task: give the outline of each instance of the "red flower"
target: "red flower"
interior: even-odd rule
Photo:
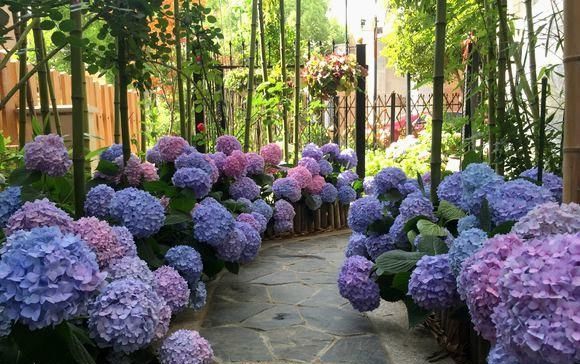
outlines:
[[[204,123],[198,123],[196,128],[199,133],[204,133],[205,131],[205,127]]]

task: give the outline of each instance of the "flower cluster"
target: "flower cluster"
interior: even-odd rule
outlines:
[[[223,174],[228,177],[239,178],[245,176],[247,172],[248,161],[244,153],[238,150],[234,150],[230,155],[226,157],[223,166]]]
[[[65,175],[72,165],[72,161],[70,159],[62,137],[54,134],[48,135],[40,135],[35,137],[34,141],[26,144],[24,148],[24,160],[26,169],[39,171],[49,176],[57,177]]]
[[[375,196],[367,196],[353,202],[350,207],[348,215],[348,226],[355,232],[362,233],[366,233],[370,225],[383,218],[383,207],[380,201]]]
[[[311,184],[312,180],[312,175],[310,171],[305,167],[301,166],[300,166],[289,169],[287,174],[288,178],[293,179],[298,182],[300,188],[305,188]]]
[[[192,210],[192,217],[194,225],[193,231],[195,239],[199,241],[215,247],[222,243],[233,232],[234,226],[234,219],[230,212],[222,205],[214,199],[209,197],[205,199]]]
[[[21,187],[9,187],[0,193],[0,228],[4,228],[6,225],[10,216],[16,212],[22,205],[21,198]]]
[[[352,187],[348,186],[343,186],[338,189],[337,197],[340,203],[347,205],[356,200],[357,196],[356,192]]]
[[[394,167],[387,167],[378,172],[374,178],[375,193],[380,194],[384,194],[389,192],[394,189],[398,190],[400,185],[407,181],[407,178],[405,174],[401,169]]]
[[[337,199],[338,195],[338,191],[334,185],[330,183],[325,183],[320,193],[322,202],[325,203],[334,203]]]
[[[277,199],[286,199],[292,202],[296,202],[301,199],[301,185],[295,178],[287,177],[285,178],[281,178],[274,181],[272,188],[274,195]]]
[[[190,147],[186,140],[180,137],[176,136],[162,136],[157,142],[153,149],[157,150],[159,154],[159,159],[163,162],[175,162],[176,159]],[[155,161],[149,160],[150,162],[155,164]]]
[[[339,156],[340,152],[340,148],[338,144],[334,143],[327,143],[320,148],[320,149],[325,157],[326,156],[331,159],[334,160]]]
[[[388,251],[394,250],[396,246],[393,236],[390,234],[383,234],[381,235],[373,235],[366,237],[364,242],[367,253],[370,258],[374,261],[382,254]]]
[[[519,360],[511,353],[505,349],[504,345],[495,344],[491,349],[488,355],[487,360],[487,364],[521,364]]]
[[[291,204],[284,200],[279,200],[275,202],[273,217],[274,221],[274,228],[277,233],[281,233],[288,232],[292,231],[293,227],[293,220],[296,214],[294,209]]]
[[[340,153],[337,158],[337,160],[344,168],[349,169],[356,167],[358,163],[358,160],[355,151],[349,148],[342,151]]]
[[[525,215],[536,206],[548,202],[553,201],[552,195],[549,190],[525,180],[515,180],[504,183],[488,195],[490,208],[492,215],[492,220],[496,226],[505,222],[512,221],[516,221]]]
[[[260,187],[251,178],[247,177],[241,177],[231,184],[229,188],[229,193],[232,198],[236,199],[245,198],[251,201],[257,199],[260,195]]]
[[[251,211],[255,213],[258,213],[266,218],[267,222],[271,219],[273,215],[273,211],[272,207],[263,200],[261,199],[255,200],[257,201],[252,202]]]
[[[380,303],[380,297],[379,286],[371,277],[371,272],[373,267],[373,263],[364,257],[358,255],[354,255],[346,259],[341,269],[338,280],[339,294],[348,300],[355,309],[361,312],[371,311],[377,308]]]
[[[87,216],[92,216],[103,219],[109,215],[109,211],[110,203],[115,194],[115,190],[112,188],[104,184],[100,184],[90,189],[86,196],[84,207],[85,212]]]
[[[154,271],[154,276],[153,287],[158,295],[163,298],[173,313],[180,311],[187,306],[191,292],[185,279],[179,274],[177,270],[169,266],[164,265]]]
[[[563,186],[563,182],[562,178],[552,173],[543,170],[542,179],[542,186],[550,191],[552,195],[556,201],[562,201]],[[536,180],[538,179],[538,168],[532,168],[532,169],[525,171],[520,174],[520,177],[524,177],[529,179]]]
[[[458,220],[457,227],[458,233],[461,233],[466,230],[474,228],[480,228],[480,223],[477,217],[473,215],[468,215]]]
[[[166,264],[178,271],[180,275],[184,277],[189,284],[192,284],[200,280],[203,269],[203,265],[201,255],[196,250],[191,247],[183,245],[179,245],[173,247],[168,250],[165,256]]]
[[[354,233],[350,236],[347,248],[345,251],[345,255],[347,258],[353,256],[358,255],[369,259],[366,247],[366,239],[367,237],[363,234],[358,233]]]
[[[426,255],[419,260],[411,276],[408,288],[409,294],[417,305],[428,310],[442,310],[453,307],[459,302],[459,298],[456,288],[456,281],[449,267],[449,257],[446,253],[441,255],[431,256]]]
[[[123,154],[123,148],[122,144],[112,144],[112,145],[100,153],[99,158],[101,160],[105,160],[109,162],[114,162],[117,158],[122,156]]]
[[[216,143],[216,151],[224,153],[227,156],[231,155],[235,151],[241,151],[242,147],[240,143],[235,136],[228,135],[224,135],[217,138]]]
[[[462,181],[462,172],[456,172],[444,178],[439,185],[437,189],[437,195],[440,200],[444,200],[449,202],[459,207],[464,207],[462,200],[463,200],[462,193],[463,188]]]
[[[580,233],[580,205],[573,203],[560,205],[553,202],[538,205],[516,223],[512,229],[513,232],[525,239],[530,239],[544,237],[550,235]]]
[[[272,166],[276,166],[280,164],[282,160],[283,156],[283,152],[281,148],[275,143],[271,143],[262,147],[260,151],[260,154],[263,158],[266,164]]]
[[[165,339],[159,351],[159,360],[161,364],[209,364],[213,362],[213,351],[208,341],[201,337],[197,331],[183,330],[178,330]]]
[[[111,217],[127,228],[135,237],[140,238],[148,237],[158,232],[165,222],[165,210],[157,198],[154,197],[147,192],[130,187],[116,192],[111,201],[109,212]]]
[[[326,100],[336,96],[338,92],[350,92],[355,89],[358,77],[366,75],[366,69],[358,64],[354,56],[350,55],[342,55],[334,53],[326,56],[315,56],[308,61],[303,72],[306,87],[311,95]]]
[[[264,173],[265,165],[265,161],[263,157],[256,153],[247,153],[246,156],[248,164],[247,165],[247,174],[251,176],[258,175]]]
[[[247,223],[239,220],[236,224],[236,229],[240,231],[244,235],[245,243],[242,250],[240,257],[238,260],[241,263],[248,263],[252,261],[257,257],[259,250],[261,246],[261,238],[259,230],[253,226]]]
[[[175,166],[177,169],[186,168],[196,168],[200,169],[206,173],[210,178],[212,184],[218,181],[219,175],[219,170],[214,161],[211,157],[205,154],[200,153],[196,152],[186,153],[180,155],[175,161]]]
[[[106,269],[107,274],[107,280],[112,281],[128,278],[138,279],[149,285],[152,285],[154,280],[154,275],[147,265],[147,263],[140,258],[135,256],[126,256],[112,261]]]
[[[313,176],[320,174],[320,167],[319,163],[316,159],[309,157],[303,157],[303,158],[299,160],[298,165],[299,166],[305,167]]]
[[[172,178],[172,183],[177,187],[190,189],[194,194],[196,198],[200,199],[205,197],[210,191],[212,186],[212,182],[209,175],[201,169],[197,168],[179,168],[175,173]]]
[[[302,152],[302,155],[303,159],[306,158],[310,158],[316,161],[320,161],[322,158],[324,153],[323,152],[317,145],[313,143],[308,143],[304,148]],[[312,173],[315,174],[319,174],[317,173]]]
[[[24,203],[22,207],[12,214],[12,216],[8,219],[5,230],[7,236],[18,230],[30,230],[37,227],[48,227],[53,226],[57,227],[64,233],[69,233],[73,232],[73,219],[65,212],[47,199],[42,199]]]
[[[465,260],[471,256],[481,248],[488,237],[484,231],[476,228],[472,228],[464,231],[455,239],[449,251],[449,263],[451,270],[455,276],[458,276]]]

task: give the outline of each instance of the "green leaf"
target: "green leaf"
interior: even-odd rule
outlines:
[[[466,216],[465,212],[456,206],[447,201],[443,200],[439,204],[437,212],[437,216],[444,220],[446,222],[454,220],[458,220]]]
[[[175,225],[183,223],[191,222],[191,216],[177,211],[173,212],[172,212],[166,216],[165,223],[166,226]]]
[[[475,163],[481,163],[482,161],[480,155],[476,151],[472,150],[464,154],[461,166],[463,171],[469,165]]]
[[[217,20],[215,16],[209,15],[208,17],[207,15],[206,21],[207,19],[208,23],[215,23]]]
[[[406,297],[407,288],[401,289],[394,287],[395,275],[384,275],[378,277],[377,282],[379,286],[381,298],[389,302],[396,302],[400,301]]]
[[[74,29],[74,22],[70,19],[66,19],[59,23],[59,29],[63,32],[69,33],[70,32]]]
[[[89,152],[85,154],[85,160],[89,161],[93,159],[95,157],[100,155],[104,150],[108,149],[108,147],[104,147],[97,149]]]
[[[394,189],[391,190],[379,196],[379,199],[383,201],[387,201],[394,202],[402,200],[402,195],[398,190]]]
[[[184,213],[189,214],[195,205],[197,200],[182,195],[178,195],[178,196],[171,198],[169,206],[174,209]]]
[[[43,125],[39,122],[37,118],[32,118],[31,124],[32,123],[33,136],[35,136],[42,135],[44,131]]]
[[[506,234],[510,233],[512,229],[516,222],[517,221],[507,221],[494,228],[491,232],[491,236],[493,236],[501,234]]]
[[[28,170],[24,168],[17,168],[11,173],[8,179],[10,185],[21,186],[27,185],[31,184],[40,180],[42,175],[41,172],[37,171]]]
[[[479,220],[481,229],[486,232],[489,233],[491,232],[491,228],[492,224],[491,219],[491,214],[489,206],[489,203],[485,197],[482,202],[482,204],[478,218]]]
[[[108,176],[115,176],[119,173],[120,169],[118,165],[112,162],[105,160],[100,160],[96,168],[96,170]]]
[[[403,301],[407,309],[407,314],[408,318],[409,328],[415,327],[423,323],[430,314],[430,311],[425,310],[416,305],[416,304],[410,297],[406,297]]]
[[[367,233],[371,233],[376,235],[380,235],[388,233],[394,221],[393,217],[387,216],[380,220],[374,221],[376,222],[371,223],[367,229]]]
[[[449,234],[444,228],[428,220],[422,219],[417,222],[417,228],[422,236],[432,236],[445,237]]]
[[[69,327],[73,324],[67,323],[65,327],[67,331],[62,333],[67,344],[70,353],[74,360],[79,364],[95,364],[95,360],[93,358],[84,346],[80,339],[73,332]]]
[[[147,262],[151,266],[155,268],[159,267],[164,264],[155,253],[152,246],[157,243],[154,238],[149,238],[146,240],[139,239],[136,243],[137,248],[138,256]]]
[[[406,232],[413,230],[418,232],[417,225],[418,221],[425,220],[429,220],[429,217],[421,215],[419,215],[407,221],[404,226],[403,230]]]
[[[418,236],[417,232],[413,230],[409,230],[407,233],[407,237],[409,241],[413,246],[414,244],[414,242],[417,236]]]
[[[66,45],[68,43],[68,39],[66,35],[62,32],[60,31],[56,31],[51,35],[51,39],[54,45],[57,47]]]
[[[420,191],[425,195],[425,188],[423,179],[420,173],[418,171],[417,173],[417,179]]]
[[[51,30],[55,27],[55,23],[51,20],[48,20],[48,19],[40,22],[40,28],[45,31]]]
[[[424,253],[418,252],[408,252],[400,250],[393,250],[384,253],[378,257],[375,264],[376,270],[378,275],[389,274],[393,274],[410,271],[424,255]]]
[[[448,252],[448,248],[444,241],[439,238],[435,236],[422,236],[418,245],[417,250],[420,252],[426,253],[428,255],[435,255],[444,254]]]

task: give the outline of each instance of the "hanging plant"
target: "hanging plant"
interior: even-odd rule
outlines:
[[[316,55],[311,58],[307,63],[303,72],[304,81],[308,91],[311,96],[327,100],[335,96],[340,92],[350,93],[356,89],[357,82],[357,78],[361,76],[366,76],[367,70],[356,62],[355,56],[349,55],[331,54],[326,56]]]

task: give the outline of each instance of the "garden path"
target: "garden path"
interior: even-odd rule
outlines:
[[[352,309],[349,303],[338,294],[336,283],[338,271],[344,259],[343,251],[348,241],[349,234],[343,232],[293,240],[265,242],[258,258],[252,263],[243,267],[239,275],[227,274],[209,284],[208,310],[204,316],[200,330],[201,334],[211,342],[218,363],[240,362],[245,363],[301,363],[412,364],[426,363],[425,357],[437,350],[437,344],[425,330],[407,330],[404,308],[381,306],[379,312],[367,316]]]

